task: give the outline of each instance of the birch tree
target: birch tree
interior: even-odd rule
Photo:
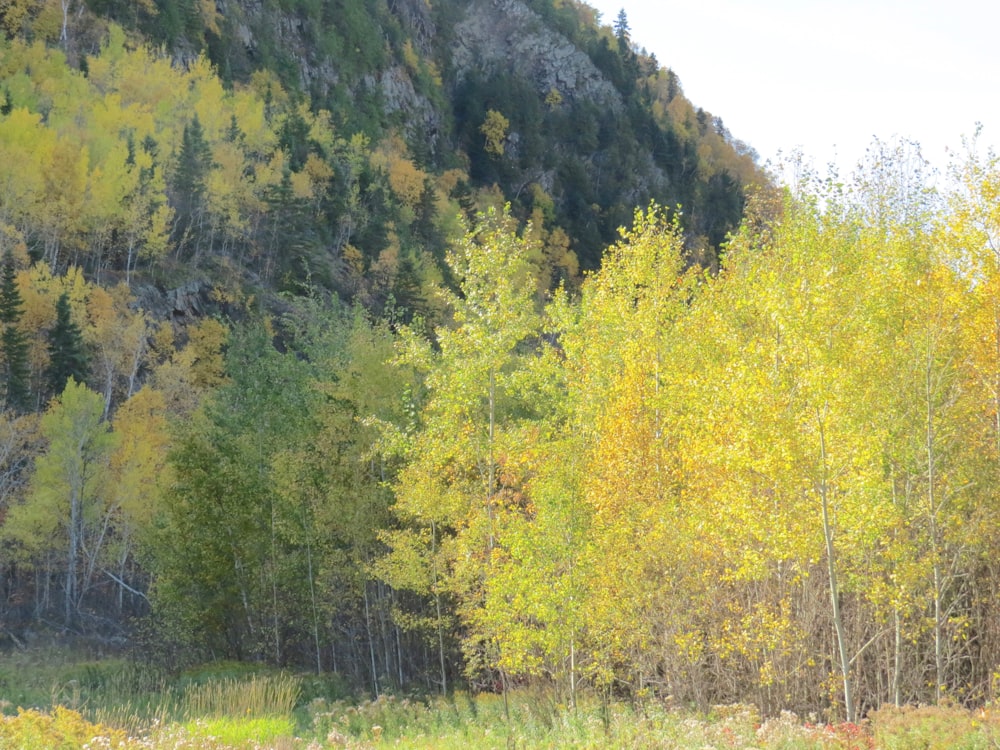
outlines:
[[[12,508],[4,528],[4,536],[18,545],[29,564],[38,565],[52,553],[63,554],[63,620],[69,628],[76,623],[82,602],[92,580],[97,561],[108,538],[108,518],[104,504],[104,484],[107,479],[109,461],[116,442],[109,424],[103,420],[103,401],[99,395],[71,378],[41,420],[41,434],[49,442],[46,450],[36,461],[29,491],[24,503]]]
[[[517,235],[512,219],[507,214],[490,212],[447,257],[460,292],[440,291],[453,321],[437,330],[436,346],[412,327],[402,331],[400,361],[417,370],[426,393],[419,402],[413,431],[396,431],[393,440],[406,461],[395,483],[397,516],[413,530],[406,535],[427,558],[438,587],[455,597],[461,619],[468,627],[465,646],[470,673],[482,675],[495,669],[506,688],[511,645],[501,637],[489,594],[498,563],[508,552],[504,538],[507,516],[527,513],[521,459],[527,443],[525,429],[536,413],[526,395],[524,372],[540,346],[541,319],[534,302],[535,281],[529,263],[529,240]],[[401,577],[392,574],[391,554],[385,568],[390,584]],[[401,554],[413,545],[397,540],[395,548]],[[512,602],[500,597],[507,608]]]

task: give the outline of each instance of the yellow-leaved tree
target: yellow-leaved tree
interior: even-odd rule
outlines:
[[[4,539],[13,544],[21,561],[28,567],[42,569],[48,576],[59,571],[63,574],[63,617],[68,627],[76,623],[83,602],[94,580],[108,538],[111,512],[105,492],[109,475],[109,460],[116,443],[109,424],[103,420],[103,399],[84,385],[71,380],[41,419],[41,433],[48,446],[36,461],[30,488],[23,502],[11,508],[3,528]]]
[[[507,687],[510,673],[531,673],[533,658],[520,640],[525,631],[510,624],[523,613],[513,592],[503,592],[498,572],[511,564],[513,549],[506,536],[535,511],[526,492],[526,453],[531,449],[533,429],[541,406],[531,372],[542,352],[542,318],[535,304],[535,282],[529,264],[529,240],[517,234],[513,219],[505,212],[490,211],[447,258],[460,292],[440,291],[451,321],[437,330],[434,343],[412,326],[401,331],[399,361],[416,370],[422,381],[422,393],[417,393],[413,424],[391,432],[390,439],[406,461],[395,483],[396,511],[405,529],[385,536],[392,550],[378,568],[388,582],[401,588],[419,587],[418,593],[432,597],[439,613],[443,597],[452,598],[465,629],[464,646],[470,675]],[[409,571],[413,556],[424,560],[425,575],[414,577]],[[443,621],[439,619],[439,647],[443,653]],[[442,660],[441,688],[446,689],[446,674]]]
[[[699,273],[685,271],[680,227],[655,206],[635,214],[634,224],[608,252],[602,270],[586,280],[578,307],[564,297],[551,311],[559,333],[569,414],[566,440],[561,449],[580,457],[566,465],[578,467],[576,482],[565,482],[579,535],[585,530],[586,543],[576,540],[578,560],[575,565],[586,592],[580,671],[603,689],[624,682],[643,690],[664,663],[678,677],[674,629],[682,626],[681,608],[691,613],[691,592],[701,574],[679,550],[694,554],[689,516],[681,509],[676,412],[675,328],[697,286]],[[677,617],[664,617],[668,608]]]

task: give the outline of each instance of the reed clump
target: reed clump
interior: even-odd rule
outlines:
[[[288,716],[292,714],[301,693],[300,681],[294,676],[281,673],[254,675],[248,677],[217,679],[187,686],[183,693],[181,703],[183,716],[190,720],[209,717],[265,717]]]

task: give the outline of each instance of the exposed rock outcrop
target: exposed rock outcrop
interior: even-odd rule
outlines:
[[[155,320],[168,320],[178,325],[182,326],[199,319],[209,313],[218,309],[218,305],[211,300],[211,286],[205,281],[193,281],[176,288],[164,291],[150,284],[134,285],[132,290],[137,306],[150,314]]]
[[[456,27],[453,48],[453,65],[460,78],[463,71],[478,70],[488,75],[503,70],[509,70],[533,82],[542,97],[553,89],[570,102],[590,101],[617,111],[623,107],[620,94],[585,53],[557,32],[546,26],[541,18],[519,0],[475,0],[469,6],[464,18]]]
[[[440,146],[440,139],[442,128],[441,114],[428,99],[417,92],[405,66],[393,66],[382,73],[377,83],[381,93],[385,112],[390,115],[398,113],[405,115],[403,129],[407,136],[421,141],[427,144],[430,155],[434,156]]]

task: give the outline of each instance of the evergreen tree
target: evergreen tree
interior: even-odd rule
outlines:
[[[312,147],[309,124],[298,111],[292,111],[281,125],[278,135],[280,147],[286,152],[289,158],[289,166],[292,171],[301,171],[307,160]]]
[[[433,182],[429,176],[425,180],[415,212],[415,218],[411,225],[413,235],[423,249],[432,255],[443,264],[445,240],[438,227],[438,214],[437,201]]]
[[[178,157],[176,170],[171,183],[173,204],[176,214],[173,239],[180,251],[191,243],[191,233],[200,227],[207,192],[206,177],[212,163],[211,149],[205,137],[204,131],[196,114],[183,130],[181,149]]]
[[[619,43],[627,45],[630,40],[630,35],[631,31],[625,9],[623,7],[619,12],[613,26],[614,31]]]
[[[47,383],[50,393],[61,393],[70,377],[81,383],[85,382],[89,368],[81,331],[79,327],[72,319],[68,296],[64,291],[56,302],[56,321],[48,336],[49,364],[46,374]]]
[[[27,338],[18,325],[23,313],[22,299],[16,283],[16,268],[12,252],[8,249],[5,254],[0,272],[0,322],[3,326],[3,331],[0,335],[0,355],[2,355],[6,406],[16,410],[25,410],[29,404],[29,385],[28,346]]]
[[[313,252],[317,245],[316,233],[308,202],[296,196],[291,179],[291,170],[285,169],[279,184],[265,190],[265,197],[269,218],[265,243],[270,252],[264,273],[266,277],[275,271],[282,285],[295,278],[304,278],[317,270]]]

